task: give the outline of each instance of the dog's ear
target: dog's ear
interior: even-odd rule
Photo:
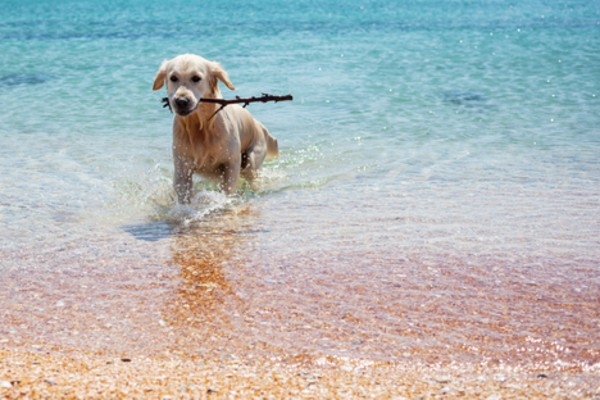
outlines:
[[[161,89],[164,85],[165,80],[167,72],[167,68],[168,60],[164,60],[158,70],[154,80],[153,89],[155,91]]]
[[[217,85],[216,79],[220,80],[223,83],[231,90],[235,90],[235,87],[229,79],[227,72],[224,70],[220,64],[216,62],[212,62],[211,65],[211,72],[213,77],[216,78],[213,83],[214,87],[215,86]]]

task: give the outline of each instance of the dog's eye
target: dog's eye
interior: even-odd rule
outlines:
[[[173,82],[177,82],[178,80],[177,76],[172,75],[170,78],[170,81]]]
[[[199,76],[194,76],[190,79],[195,83],[197,83],[201,81],[203,79]]]

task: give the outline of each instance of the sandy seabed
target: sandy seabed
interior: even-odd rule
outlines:
[[[206,398],[407,399],[463,398],[470,399],[600,399],[600,353],[598,347],[598,276],[596,259],[575,264],[555,263],[543,259],[529,267],[495,265],[497,260],[432,260],[408,254],[386,258],[372,251],[353,255],[350,262],[336,256],[318,256],[301,248],[301,254],[286,254],[295,246],[277,244],[280,254],[254,238],[256,229],[225,228],[168,237],[161,242],[113,239],[89,243],[81,250],[80,242],[48,256],[24,252],[2,253],[5,264],[22,266],[4,270],[0,302],[0,399],[99,398],[202,399]]]

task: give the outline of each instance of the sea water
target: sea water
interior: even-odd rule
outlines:
[[[574,361],[586,363],[598,355],[597,308],[600,293],[600,3],[593,1],[358,1],[232,2],[200,1],[1,1],[0,40],[0,267],[3,322],[0,333],[17,342],[29,334],[68,346],[76,346],[72,331],[99,347],[135,342],[114,310],[129,321],[150,321],[145,334],[166,326],[192,329],[191,336],[211,335],[198,328],[217,315],[231,322],[226,328],[276,347],[385,358],[420,351],[516,356],[521,345],[541,342],[539,353],[550,354],[560,341],[572,344]],[[294,102],[249,105],[249,109],[279,139],[280,157],[265,164],[258,193],[245,188],[230,199],[198,179],[191,207],[177,206],[172,188],[171,115],[160,103],[165,93],[150,90],[160,61],[188,51],[222,63],[238,90],[222,89],[225,97],[292,93]],[[86,303],[87,317],[72,313],[72,326],[46,324],[40,315],[53,314],[52,307]],[[90,314],[108,322],[97,326],[84,321]],[[477,340],[487,335],[496,339],[487,349]],[[550,331],[560,332],[553,338],[539,339]]]

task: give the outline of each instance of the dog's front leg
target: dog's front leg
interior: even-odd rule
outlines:
[[[234,162],[223,166],[222,176],[221,189],[225,191],[226,194],[230,195],[236,192],[240,173],[240,162]]]
[[[184,157],[175,155],[174,158],[174,166],[175,170],[174,179],[174,189],[176,193],[179,204],[189,204],[192,196],[193,176],[193,162]]]

